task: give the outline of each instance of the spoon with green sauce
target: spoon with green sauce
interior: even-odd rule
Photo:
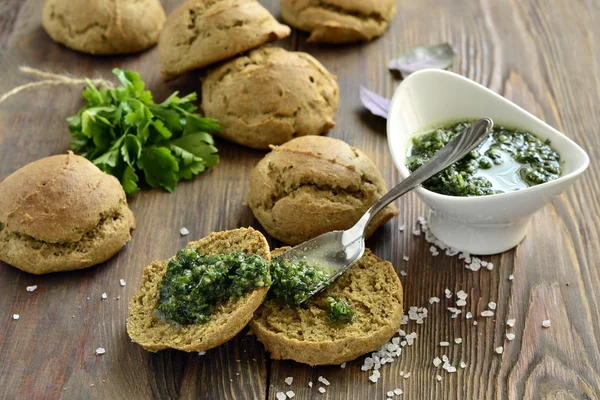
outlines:
[[[278,256],[273,260],[292,264],[299,263],[321,267],[325,266],[328,270],[330,277],[312,290],[296,294],[295,304],[304,302],[325,288],[345,271],[363,255],[365,247],[364,241],[366,228],[374,217],[390,203],[418,186],[431,177],[464,157],[484,141],[492,131],[493,121],[487,117],[473,123],[458,135],[403,181],[387,193],[370,208],[365,213],[354,226],[347,230],[328,232],[292,248]]]

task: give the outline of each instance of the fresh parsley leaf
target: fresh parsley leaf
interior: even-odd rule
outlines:
[[[74,137],[69,144],[75,152],[89,159],[102,170],[116,176],[122,184],[126,193],[133,193],[139,190],[139,177],[143,176],[146,183],[153,187],[161,187],[172,192],[179,180],[192,178],[205,170],[218,164],[219,158],[211,133],[220,131],[218,122],[195,113],[197,96],[194,92],[182,97],[176,91],[160,104],[154,103],[152,93],[145,89],[145,85],[137,72],[121,70],[117,68],[112,71],[123,85],[112,89],[99,90],[88,79],[82,95],[86,102],[76,115],[67,118],[70,134]]]

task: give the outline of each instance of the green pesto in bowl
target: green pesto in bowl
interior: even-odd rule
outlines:
[[[563,172],[559,153],[552,148],[549,140],[542,140],[532,133],[495,125],[490,135],[484,142],[462,159],[424,182],[423,187],[437,193],[453,196],[480,196],[506,193],[545,183],[557,179]],[[408,153],[406,166],[412,173],[425,163],[438,151],[470,125],[470,122],[460,122],[438,128],[424,134],[413,137]]]

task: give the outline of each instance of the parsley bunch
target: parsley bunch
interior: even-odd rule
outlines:
[[[77,115],[68,118],[70,134],[75,138],[70,142],[73,150],[91,161],[102,170],[118,178],[127,194],[138,191],[139,173],[143,173],[146,183],[153,187],[162,187],[170,192],[174,190],[178,181],[182,179],[189,179],[205,170],[218,164],[219,158],[210,133],[220,131],[216,120],[202,117],[194,112],[197,108],[193,103],[197,98],[196,92],[180,98],[177,91],[160,104],[155,104],[150,91],[144,89],[145,85],[138,73],[115,68],[113,72],[123,85],[119,88],[99,90],[87,79],[87,89],[81,94],[88,103],[78,111]]]

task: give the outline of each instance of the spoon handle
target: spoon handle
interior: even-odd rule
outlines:
[[[421,166],[400,183],[378,200],[363,216],[351,230],[354,233],[362,232],[364,238],[364,232],[375,215],[383,209],[390,203],[406,193],[410,191],[437,173],[448,167],[465,156],[480,144],[491,132],[493,125],[493,121],[488,118],[483,118],[473,123],[441,149],[426,163]]]

